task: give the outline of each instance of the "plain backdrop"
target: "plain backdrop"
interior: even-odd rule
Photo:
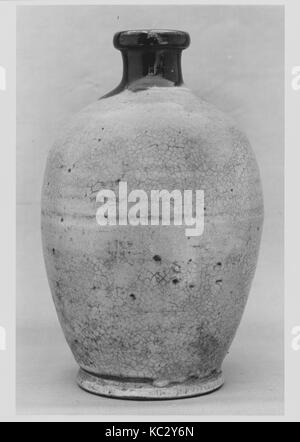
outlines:
[[[276,6],[18,6],[17,25],[17,323],[18,331],[17,354],[17,403],[19,413],[50,414],[148,415],[176,414],[187,415],[270,415],[283,413],[284,375],[283,332],[283,276],[284,98],[284,8]],[[185,83],[197,94],[231,115],[248,135],[260,165],[265,197],[265,226],[258,267],[244,319],[224,366],[227,383],[222,390],[209,396],[178,401],[137,403],[95,397],[81,391],[75,385],[76,367],[58,324],[48,285],[42,256],[40,230],[40,198],[43,174],[47,155],[58,133],[70,116],[115,87],[121,79],[121,56],[112,46],[113,34],[121,29],[169,28],[186,30],[191,34],[192,45],[183,55],[183,72]]]

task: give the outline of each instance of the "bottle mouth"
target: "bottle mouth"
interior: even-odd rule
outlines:
[[[113,42],[115,47],[120,50],[129,49],[165,48],[184,49],[190,45],[190,37],[187,32],[175,30],[128,30],[126,31],[122,31],[115,34]]]

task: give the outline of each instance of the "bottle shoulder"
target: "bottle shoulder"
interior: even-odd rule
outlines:
[[[107,121],[120,122],[125,121],[129,124],[141,124],[143,120],[155,121],[158,126],[163,125],[168,126],[172,121],[176,121],[182,125],[192,125],[213,124],[222,127],[237,127],[231,117],[204,99],[198,96],[186,86],[180,87],[154,87],[136,92],[127,89],[116,95],[110,96],[106,98],[102,98],[86,107],[80,112],[74,116],[73,121],[81,121],[86,120],[90,122],[103,120]]]
[[[88,146],[94,146],[94,142],[100,148],[105,142],[116,143],[134,144],[137,138],[142,145],[151,142],[172,145],[180,139],[184,145],[197,145],[199,149],[211,150],[214,155],[220,151],[230,155],[235,146],[241,144],[250,148],[247,138],[231,118],[211,104],[197,96],[187,87],[167,88],[153,87],[147,90],[136,93],[128,90],[114,96],[96,101],[71,118],[68,125],[61,132],[57,145],[77,146],[82,143]]]

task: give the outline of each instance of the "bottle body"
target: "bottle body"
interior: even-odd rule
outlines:
[[[127,89],[93,104],[77,115],[50,152],[45,175],[42,203],[42,226],[45,261],[51,289],[59,318],[67,340],[80,367],[79,383],[83,388],[96,393],[115,396],[147,398],[161,398],[190,396],[214,390],[222,385],[221,366],[237,330],[246,304],[257,261],[263,220],[263,202],[258,168],[248,140],[227,117],[210,105],[198,99],[185,87],[154,87],[136,91]],[[141,188],[149,196],[154,189],[171,191],[204,190],[204,232],[199,236],[186,236],[186,225],[98,225],[96,217],[99,202],[96,197],[101,189],[110,189],[117,194],[121,182],[127,182],[128,193]]]

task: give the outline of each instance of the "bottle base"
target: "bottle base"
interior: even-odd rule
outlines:
[[[80,368],[77,379],[79,387],[92,394],[106,397],[131,400],[162,400],[186,398],[204,395],[211,393],[221,388],[224,384],[224,378],[221,372],[217,372],[207,378],[201,379],[193,378],[181,383],[163,383],[155,385],[149,381],[128,380],[114,378],[102,377],[89,373]]]

